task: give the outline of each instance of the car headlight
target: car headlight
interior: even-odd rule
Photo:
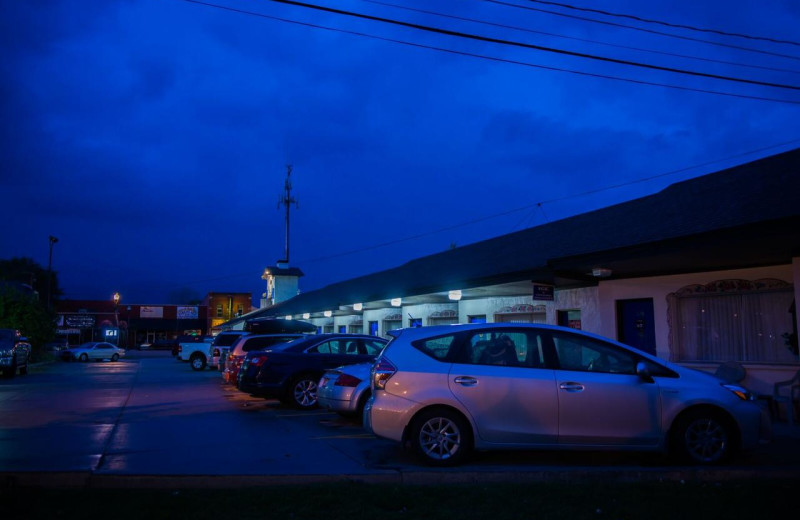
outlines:
[[[749,400],[755,400],[755,395],[745,388],[741,386],[737,385],[729,384],[722,384],[722,386],[731,392],[742,400],[748,401]]]

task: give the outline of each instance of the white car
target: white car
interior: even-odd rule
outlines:
[[[326,371],[320,380],[317,391],[318,404],[321,408],[328,409],[346,417],[361,417],[365,406],[371,394],[370,373],[372,362],[344,366]]]
[[[104,342],[88,342],[78,346],[62,351],[62,359],[69,360],[83,361],[107,359],[115,362],[125,355],[125,350],[118,347],[110,343]]]
[[[433,465],[451,465],[461,463],[473,449],[629,450],[667,452],[688,463],[708,465],[726,462],[736,451],[753,449],[771,438],[770,418],[745,388],[721,380],[708,373],[683,368],[607,338],[563,327],[535,324],[490,323],[402,329],[390,332],[394,337],[374,363],[371,376],[373,395],[364,412],[365,427],[376,435],[403,443],[409,442],[422,462]]]

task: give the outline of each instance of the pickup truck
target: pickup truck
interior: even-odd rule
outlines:
[[[28,368],[28,364],[31,352],[31,346],[25,337],[22,337],[19,331],[14,329],[0,329],[0,368],[4,377],[10,378],[15,376],[18,370],[20,375],[27,375]]]
[[[213,336],[180,336],[177,341],[178,345],[177,359],[180,361],[189,361],[192,369],[196,371],[201,371],[208,367],[210,346],[213,340]]]

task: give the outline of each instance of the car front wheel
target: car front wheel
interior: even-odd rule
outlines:
[[[117,354],[113,354],[110,361],[115,362],[119,360],[119,355]]]
[[[720,413],[709,410],[700,410],[690,413],[679,419],[673,431],[673,449],[676,456],[684,462],[703,465],[712,465],[725,463],[729,460],[735,450],[735,432],[729,421],[724,418]]]
[[[461,463],[468,455],[472,448],[472,438],[468,422],[457,412],[446,409],[431,409],[423,412],[414,420],[410,428],[409,439],[416,455],[423,463],[434,466],[452,466]]]
[[[84,362],[88,361],[88,356],[86,353],[84,353],[79,356],[80,361]]]

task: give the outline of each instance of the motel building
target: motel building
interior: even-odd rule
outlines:
[[[313,323],[319,332],[351,332],[384,336],[391,329],[457,323],[506,322],[546,323],[578,328],[623,342],[678,364],[713,372],[724,362],[736,361],[746,369],[743,384],[761,395],[772,395],[774,382],[791,379],[800,368],[797,346],[798,321],[795,303],[800,295],[800,149],[795,150],[674,184],[652,195],[410,261],[398,267],[340,282],[313,291],[298,292],[300,270],[284,264],[265,269],[268,290],[260,309],[222,324],[222,329],[241,329],[252,318],[289,318]]]

